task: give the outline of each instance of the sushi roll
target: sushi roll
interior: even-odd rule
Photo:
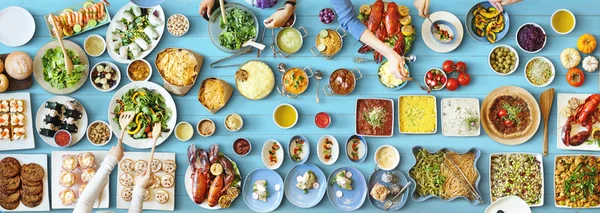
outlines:
[[[11,139],[10,138],[10,129],[8,128],[0,128],[0,139],[7,140]]]
[[[146,26],[143,31],[144,31],[144,32],[149,39],[153,40],[157,40],[159,35],[158,34],[154,28],[151,27],[153,26]]]
[[[133,41],[136,43],[143,51],[144,49],[144,51],[149,49],[150,47],[150,46],[145,40],[141,38],[138,38]]]
[[[140,54],[142,50],[141,49],[136,43],[132,43],[128,45],[129,50],[131,53],[133,57],[133,58],[137,58]]]
[[[72,125],[76,124],[77,120],[75,118],[71,117],[66,117],[63,119],[63,123],[66,124],[74,124]]]
[[[53,110],[56,110],[59,114],[63,112],[62,111],[63,105],[59,103],[55,102],[46,102],[45,104],[45,108]]]
[[[1,114],[0,117],[0,126],[4,127],[5,126],[9,126],[9,122],[10,116],[9,114]]]
[[[123,11],[122,19],[123,19],[127,22],[125,23],[129,23],[133,21],[134,17],[130,12],[125,11],[124,13]]]
[[[125,23],[121,22],[115,22],[115,29],[120,30],[122,32],[126,32],[128,29],[127,25]]]
[[[128,46],[121,46],[119,49],[119,55],[120,59],[125,60],[129,59],[128,58]]]
[[[6,100],[2,100],[0,103],[0,112],[9,112],[9,102]]]
[[[66,110],[66,113],[65,111],[64,116],[68,118],[72,118],[78,120],[76,119],[81,119],[82,117],[82,113],[76,110]]]
[[[49,115],[45,115],[43,122],[47,124],[51,123],[52,124],[55,126],[58,126],[62,124],[62,122],[59,117],[53,117]]]
[[[65,106],[67,110],[70,110],[83,111],[83,107],[78,101],[74,100],[70,100],[66,102]]]
[[[149,23],[154,26],[159,26],[163,25],[164,22],[158,17],[152,13],[151,12],[148,16]]]
[[[25,117],[24,115],[20,113],[15,113],[17,114],[11,114],[11,120],[10,122],[12,126],[21,126],[25,125]]]
[[[138,17],[142,15],[142,11],[140,7],[136,5],[133,5],[131,8],[132,12],[135,17]]]
[[[53,129],[41,128],[39,132],[40,135],[48,137],[52,137],[56,134],[56,130]]]
[[[78,127],[74,124],[63,124],[61,127],[61,129],[63,129],[71,133],[77,133],[78,131]]]
[[[25,134],[25,128],[22,126],[16,126],[14,127],[13,128],[13,134],[12,136],[13,140],[21,140],[25,139],[26,135]]]

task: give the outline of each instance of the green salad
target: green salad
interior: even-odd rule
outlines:
[[[151,135],[154,124],[160,122],[162,132],[167,132],[169,131],[167,123],[170,120],[172,113],[171,109],[167,108],[164,97],[157,92],[146,88],[136,88],[128,90],[119,100],[116,100],[117,105],[112,112],[116,115],[113,119],[119,125],[119,117],[122,112],[129,111],[135,111],[135,116],[133,121],[128,125],[124,131],[134,139],[141,139],[150,138],[154,137]]]
[[[257,30],[255,24],[254,18],[251,13],[242,9],[235,8],[227,12],[226,19],[227,23],[224,23],[222,18],[220,22],[220,27],[222,30],[218,37],[221,46],[225,47],[231,50],[236,50],[241,48],[243,43],[249,40],[254,38],[257,34]]]
[[[66,73],[64,57],[61,47],[56,47],[47,50],[42,58],[42,62],[43,70],[44,81],[49,83],[53,87],[58,89],[62,89],[74,87],[81,79],[85,68],[76,52],[67,48],[67,53],[73,64],[73,69],[70,75]]]

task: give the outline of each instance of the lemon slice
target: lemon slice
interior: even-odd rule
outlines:
[[[323,38],[326,38],[328,35],[328,31],[326,30],[322,30],[319,32],[319,36]]]
[[[219,164],[214,164],[210,167],[210,171],[212,175],[217,176],[221,174],[222,174],[223,170],[223,167]]]
[[[398,10],[401,16],[408,16],[410,11],[408,7],[403,5],[399,5],[401,6],[398,6]]]
[[[406,36],[410,36],[414,34],[414,30],[413,26],[407,25],[408,26],[403,26],[401,29],[403,35]]]
[[[400,19],[400,22],[403,26],[410,25],[412,21],[412,18],[409,14],[408,16],[405,16]]]
[[[320,44],[316,46],[317,50],[321,52],[325,50],[326,48],[325,44]]]
[[[77,33],[81,32],[82,28],[81,25],[77,24],[73,26],[73,30],[76,34]]]
[[[91,1],[87,1],[83,3],[83,8],[86,8],[91,7],[95,4]]]
[[[75,11],[69,8],[65,8],[67,9],[64,9],[62,13],[70,13]]]

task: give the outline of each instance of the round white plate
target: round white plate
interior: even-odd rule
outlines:
[[[188,166],[185,173],[184,177],[184,181],[186,192],[186,193],[192,201],[193,205],[193,196],[192,192],[193,190],[192,183],[193,185],[192,175],[193,171],[191,166]],[[235,172],[235,173],[240,175],[240,180],[236,185],[232,185],[232,187],[237,187],[240,191],[240,195],[232,202],[236,202],[236,200],[240,199],[240,196],[243,196],[243,192],[242,194],[240,188],[242,180],[243,181],[241,177],[241,173],[239,171],[239,167],[237,167],[237,163],[227,156],[224,157],[226,157],[231,161],[234,166],[234,168],[238,168]],[[203,203],[197,205],[205,209],[211,210],[220,209],[222,208],[218,205],[211,207],[208,204],[207,198],[206,198]],[[210,188],[210,184],[208,187]]]
[[[36,25],[32,15],[25,9],[21,7],[15,6],[4,8],[4,9],[0,11],[0,42],[7,46],[12,47],[22,46],[31,40],[35,32]]]
[[[48,92],[59,95],[69,94],[76,91],[84,85],[88,77],[89,71],[89,61],[87,55],[81,47],[77,44],[71,41],[67,40],[63,40],[64,45],[66,49],[69,49],[74,51],[78,54],[81,64],[85,66],[85,68],[79,81],[74,87],[62,89],[58,89],[50,85],[48,82],[44,81],[43,69],[42,58],[47,50],[52,48],[59,47],[59,43],[55,40],[48,43],[41,48],[36,55],[33,62],[33,75],[37,83]]]
[[[464,36],[464,31],[463,26],[459,19],[452,13],[443,11],[438,11],[440,12],[435,12],[430,15],[430,19],[435,22],[437,20],[445,20],[453,24],[457,31],[455,35],[455,41],[451,43],[447,44],[442,44],[434,41],[430,34],[431,25],[432,23],[428,20],[424,20],[421,30],[421,36],[425,44],[432,50],[436,52],[443,53],[451,52],[457,48],[461,43]]]
[[[158,12],[159,17],[163,22],[162,26],[155,28],[159,36],[157,40],[152,41],[151,45],[149,49],[141,52],[140,56],[132,60],[125,60],[121,59],[118,52],[117,52],[107,45],[107,51],[112,59],[120,63],[124,63],[125,64],[129,63],[134,60],[141,59],[145,58],[148,54],[150,54],[158,44],[161,39],[164,32],[165,25],[166,21],[164,12],[161,6],[160,5],[150,8]],[[112,41],[113,36],[112,32],[116,30],[115,22],[122,20],[122,16],[125,11],[130,9],[130,7],[136,5],[130,2],[122,7],[114,16],[110,24],[107,29],[106,36],[106,42]],[[146,7],[141,9],[147,9]]]
[[[43,102],[37,111],[35,125],[36,123],[36,132],[39,134],[41,127],[45,126],[43,120],[46,114],[49,110],[44,107],[46,102],[56,102],[60,103],[64,105],[67,101],[72,100],[77,100],[73,98],[66,96],[55,96]],[[72,143],[68,146],[72,146],[76,144],[85,136],[87,131],[88,121],[87,113],[82,103],[78,101],[82,106],[83,109],[82,114],[82,118],[77,121],[78,132],[72,135]],[[61,148],[60,146],[56,145],[52,137],[47,137],[40,135],[41,138],[48,144],[52,146]]]
[[[154,90],[163,96],[165,100],[166,107],[171,109],[172,111],[171,117],[167,123],[169,130],[168,132],[162,132],[161,137],[157,139],[156,146],[161,144],[169,137],[173,130],[176,124],[177,116],[177,112],[175,103],[172,97],[169,92],[162,87],[152,82],[142,81],[137,81],[125,85],[116,92],[112,98],[109,104],[108,111],[108,118],[109,124],[112,129],[115,136],[118,137],[121,135],[121,130],[119,124],[112,119],[115,118],[115,114],[113,114],[113,110],[117,105],[116,100],[121,99],[122,95],[131,89],[136,88],[140,88],[144,87],[151,90]],[[124,143],[131,147],[139,149],[147,149],[152,147],[152,139],[135,139],[128,135],[129,134],[124,134],[123,139],[123,143]]]
[[[500,210],[501,210],[507,213],[513,212],[526,213],[531,213],[531,210],[527,203],[518,197],[516,196],[509,196],[497,200],[497,201],[491,204],[485,211],[485,213],[496,213]]]

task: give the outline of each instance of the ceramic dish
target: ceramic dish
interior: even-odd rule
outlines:
[[[237,138],[232,145],[233,147],[234,153],[239,156],[242,157],[247,155],[251,152],[252,148],[252,144],[251,143],[248,139],[244,138]],[[244,153],[239,153],[236,151],[236,147],[237,143],[244,143],[247,142],[249,146],[247,153],[243,154]]]
[[[45,107],[46,102],[56,102],[64,105],[68,101],[74,100],[78,102],[77,100],[66,96],[56,96],[49,99],[42,103],[37,112],[36,117],[37,118],[35,122],[36,126],[36,131],[38,135],[42,128],[46,128],[47,126],[44,121],[45,116],[50,112],[50,109]],[[87,113],[85,109],[82,104],[81,118],[76,120],[75,124],[78,129],[76,133],[71,133],[72,137],[72,142],[67,146],[72,146],[78,143],[86,134],[88,123]],[[41,139],[48,144],[54,147],[61,147],[55,143],[53,137],[48,137],[40,135]]]
[[[424,82],[427,87],[431,88],[432,91],[436,91],[444,89],[447,83],[447,75],[445,72],[438,68],[432,68],[428,70],[424,76]],[[441,85],[437,84],[436,86],[432,86],[432,82],[437,82],[435,83],[441,82],[439,83],[443,82]],[[435,75],[440,76],[440,80],[437,80],[437,76]],[[435,74],[435,72],[439,73],[440,74]],[[432,76],[427,76],[430,75]]]
[[[541,56],[538,56],[534,57],[527,62],[524,69],[525,77],[528,82],[535,87],[545,87],[552,83],[556,74],[555,68],[553,64],[548,58]],[[529,64],[534,62],[534,60],[540,60],[546,63],[550,66],[551,75],[547,82],[538,85],[533,83],[530,78],[528,78],[528,69]]]
[[[399,132],[403,134],[436,134],[438,126],[437,121],[437,104],[436,97],[431,95],[401,95],[398,99],[398,114]],[[427,125],[423,128],[418,130],[413,131],[407,130],[407,127],[404,127],[405,122],[415,123],[417,125]],[[430,125],[433,124],[433,127]]]
[[[300,95],[304,93],[308,88],[310,83],[310,79],[315,75],[311,68],[307,66],[308,67],[302,68],[298,68],[296,67],[285,70],[281,69],[279,71],[282,75],[281,81],[282,85],[276,88],[281,95],[284,95],[290,98],[296,98]],[[286,66],[282,64],[284,63],[280,63],[280,66]]]
[[[103,61],[98,63],[91,69],[90,76],[90,82],[95,89],[102,92],[108,92],[112,91],[116,88],[117,88],[120,83],[122,76],[120,75],[122,75],[118,67],[114,63],[107,61]],[[106,90],[97,85],[96,85],[95,81],[94,76],[98,77],[96,73],[98,72],[97,69],[99,65],[101,65],[105,67],[109,67],[113,70],[114,70],[117,75],[118,76],[116,80],[114,80],[114,84],[108,89]]]
[[[428,35],[432,34],[431,31],[432,22],[430,21],[445,20],[456,28],[454,38],[455,41],[447,44],[441,44],[436,41],[430,36],[421,36],[425,44],[432,50],[439,53],[445,53],[450,52],[456,49],[461,43],[463,39],[464,35],[464,31],[463,26],[458,18],[453,14],[449,12],[443,11],[439,11],[433,13],[429,15],[430,20],[424,20],[421,29],[421,35]]]
[[[306,29],[302,26],[298,28],[290,27],[284,27],[277,33],[276,38],[275,46],[271,45],[272,51],[280,55],[285,58],[287,58],[291,55],[299,51],[303,45],[303,41],[308,35]],[[298,44],[298,47],[287,47],[284,45],[291,44]],[[289,36],[294,36],[292,35],[296,35],[295,39],[291,41]],[[284,39],[284,36],[287,36],[287,39]],[[304,34],[301,33],[304,32]],[[295,17],[295,12],[294,15]]]
[[[86,53],[90,56],[95,57],[101,56],[106,50],[106,42],[101,36],[96,34],[91,34],[93,35],[89,35],[84,41],[84,49]],[[85,44],[89,41],[90,41],[91,38],[96,38],[100,40],[102,45],[102,51],[98,54],[90,54],[89,50],[87,49]]]
[[[39,194],[42,196],[41,201],[36,207],[30,208],[26,206],[22,202],[15,209],[11,210],[7,210],[0,206],[0,211],[7,212],[37,212],[50,211],[50,204],[51,202],[49,196],[50,188],[49,190],[50,185],[49,183],[50,179],[48,175],[49,173],[49,165],[47,161],[48,157],[46,154],[0,154],[0,160],[9,157],[16,159],[22,165],[33,163],[40,165],[44,171],[42,181],[42,192]],[[58,199],[52,199],[55,200],[60,200]],[[23,196],[23,194],[20,195]],[[23,199],[23,197],[20,198]]]
[[[284,129],[289,129],[296,125],[299,116],[298,112],[294,106],[290,104],[280,104],[274,109],[273,116],[273,120],[274,122],[279,128]],[[287,113],[292,113],[293,117],[295,118],[293,123],[289,124],[291,125],[283,126],[286,124],[281,124],[279,120],[283,119],[284,117],[288,117],[291,115]],[[288,109],[293,109],[291,110]]]
[[[284,151],[282,145],[278,141],[270,139],[265,142],[262,148],[261,156],[262,160],[263,163],[265,167],[271,170],[275,170],[279,168],[283,163],[284,159]]]
[[[382,170],[378,170],[374,171],[372,175],[370,176],[368,185],[369,187],[369,193],[377,183],[381,184],[387,188],[389,188],[392,184],[396,184],[401,187],[404,187],[409,182],[406,177],[399,169],[395,169],[388,171]],[[409,195],[410,187],[409,187],[400,195],[393,201],[391,206],[387,210],[384,208],[385,202],[382,202],[373,198],[373,196],[369,195],[369,201],[372,205],[378,209],[386,211],[394,212],[398,210],[404,206],[408,199]],[[387,173],[391,174],[395,177],[393,182],[388,183],[384,182],[382,176]],[[388,195],[386,201],[393,199],[393,195]]]
[[[366,140],[364,137],[357,135],[353,135],[348,138],[348,139],[346,143],[346,155],[348,159],[349,160],[354,163],[362,163],[367,157],[368,149],[368,145]]]
[[[5,8],[0,11],[0,29],[2,29],[0,32],[0,43],[10,47],[16,47],[21,46],[27,43],[31,40],[35,33],[36,25],[33,16],[25,9],[21,7],[15,6],[11,6]]]
[[[598,162],[600,158],[600,155],[569,154],[571,155],[556,155],[554,159],[554,165],[553,176],[554,178],[552,187],[554,194],[553,198],[555,207],[562,210],[567,208],[574,209],[594,209],[595,212],[600,208],[600,204],[594,205],[596,206],[591,205],[586,207],[572,207],[569,205],[575,205],[575,203],[581,203],[578,205],[583,205],[591,203],[591,201],[586,202],[581,199],[573,201],[569,204],[562,205],[557,202],[558,196],[566,195],[563,198],[565,202],[570,201],[568,200],[569,194],[563,193],[564,189],[557,188],[557,177],[562,177],[561,175],[568,176],[561,180],[562,184],[568,180],[573,180],[574,183],[578,185],[582,182],[574,179],[584,178],[584,176],[589,176],[589,172],[588,175],[583,175],[587,172],[578,172],[576,174],[572,171],[580,171],[577,168],[581,169],[584,165],[589,168],[589,165],[582,160],[578,165],[573,162],[576,160],[570,161],[570,166],[559,168],[557,164],[559,159],[563,158],[584,156],[585,157],[592,157]],[[597,201],[599,192],[598,193],[597,187],[592,194],[588,198],[595,196]],[[563,174],[562,171],[568,172],[572,174]],[[598,170],[591,174],[597,175]],[[596,167],[591,167],[598,169],[598,165],[596,162]],[[583,185],[579,187],[587,187]],[[590,186],[586,184],[588,188]],[[596,187],[598,185],[593,185]],[[576,186],[571,187],[575,188]],[[577,199],[576,197],[573,198]]]
[[[392,137],[394,132],[394,101],[391,99],[362,98],[361,98],[358,98],[356,102],[355,113],[355,120],[356,118],[355,127],[355,134],[365,137]],[[366,121],[362,117],[361,113],[363,109],[359,108],[362,105],[364,106],[365,110],[373,110],[373,107],[369,107],[371,103],[375,106],[381,106],[385,108],[384,113],[387,115],[384,120],[390,124],[388,125],[384,124],[383,126],[388,129],[384,129],[381,134],[377,134],[377,131],[373,132],[362,129],[361,131],[361,125],[371,125]],[[365,102],[364,105],[360,102]],[[366,123],[361,124],[361,121]]]
[[[509,196],[497,200],[497,201],[492,203],[491,205],[487,207],[484,213],[489,213],[508,212],[530,213],[531,213],[531,210],[527,203],[518,197],[514,196]]]
[[[226,129],[231,132],[236,132],[240,130],[243,126],[244,122],[243,123],[243,119],[239,114],[235,113],[231,113],[226,116],[224,120],[224,125],[225,129]],[[228,118],[229,118],[234,116],[239,117],[240,122],[239,127],[235,127],[231,128],[229,127],[227,122]]]
[[[353,211],[359,209],[363,204],[365,200],[368,193],[368,189],[366,180],[362,174],[358,169],[351,167],[341,167],[331,172],[328,179],[328,183],[331,185],[327,188],[327,195],[331,203],[337,210],[344,211]],[[348,179],[351,180],[350,186],[352,190],[345,189],[339,186],[336,181],[338,180],[338,173],[344,171],[345,171],[347,180]],[[348,173],[352,175],[347,175]],[[349,176],[351,178],[347,178]]]
[[[490,197],[490,202],[493,203],[503,198],[504,197],[499,197],[494,200],[492,192],[492,187],[496,185],[496,183],[501,182],[505,182],[511,181],[506,179],[496,180],[492,180],[492,176],[491,171],[492,173],[493,158],[503,155],[522,155],[533,156],[536,160],[539,166],[540,170],[539,176],[541,185],[540,184],[540,189],[528,188],[525,190],[532,191],[538,191],[540,195],[538,203],[534,204],[528,204],[528,206],[533,207],[540,207],[544,205],[544,174],[543,159],[541,154],[535,153],[518,153],[491,153],[489,160],[490,163],[488,172],[490,171],[489,179],[490,187],[489,185]],[[531,176],[530,178],[524,177],[518,178],[517,176],[519,172],[529,172],[527,171],[523,171],[521,165],[522,162],[518,162],[520,167],[518,171],[513,171],[513,173],[508,173],[500,174],[500,176],[507,177],[516,177],[523,181],[532,182]],[[509,161],[500,161],[504,163]]]
[[[481,131],[480,125],[480,114],[479,99],[475,98],[443,98],[441,101],[441,110],[442,134],[445,136],[479,136]]]
[[[316,126],[322,129],[329,127],[332,121],[331,117],[328,113],[324,112],[320,112],[316,114],[314,119],[315,123]]]
[[[328,96],[333,95],[339,95],[344,96],[352,93],[356,86],[357,81],[361,79],[363,76],[359,69],[350,70],[344,68],[340,68],[333,71],[329,78],[329,82],[323,89],[324,94]],[[358,78],[356,73],[354,72],[358,73]]]
[[[225,47],[221,45],[218,37],[221,33],[223,31],[220,26],[221,18],[221,10],[213,10],[213,11],[208,22],[208,33],[211,40],[214,45],[219,49],[227,53],[239,53],[252,47],[243,47],[238,49],[232,50]],[[252,16],[254,22],[254,26],[256,30],[256,35],[250,40],[256,41],[258,37],[259,27],[259,23],[257,18],[255,14],[250,9],[243,5],[235,3],[228,3],[225,7],[226,15],[230,11],[234,9],[240,9],[250,13],[249,14]]]
[[[386,74],[387,72],[387,59],[386,59],[379,65],[378,72],[378,78],[380,83],[385,87],[392,90],[397,90],[401,89],[407,85],[408,81],[404,81],[398,85],[393,87],[388,87],[385,82],[389,81],[396,80],[396,77],[395,77],[390,74]],[[409,74],[410,76],[410,70],[406,62],[404,66],[406,70]],[[394,85],[390,83],[386,83],[392,85]]]
[[[184,35],[189,31],[190,25],[189,19],[184,15],[179,13],[170,15],[167,21],[167,31],[172,35],[178,37],[180,37]],[[183,27],[180,32],[172,32],[171,27],[170,29],[171,24],[175,25],[177,23],[171,23],[171,21],[176,21],[174,20],[179,19],[183,21],[180,26]]]
[[[248,174],[244,180],[242,195],[244,201],[249,208],[256,212],[264,213],[273,211],[277,209],[281,203],[284,196],[284,183],[280,175],[276,172],[272,170],[261,168],[252,171]],[[260,180],[265,180],[267,184],[266,189],[267,193],[266,202],[256,199],[254,199],[252,194],[254,193],[253,187],[255,183]]]
[[[383,145],[379,147],[378,147],[374,154],[374,160],[376,164],[376,168],[378,168],[387,171],[395,169],[399,164],[400,162],[400,154],[396,148],[390,145]],[[387,162],[383,162],[384,159],[390,161],[388,165],[383,165]]]
[[[0,100],[10,101],[10,99],[19,100],[24,101],[24,108],[22,113],[25,118],[25,122],[26,122],[24,126],[25,130],[25,139],[21,140],[16,140],[0,139],[0,150],[4,151],[13,150],[18,150],[31,149],[35,148],[35,139],[33,125],[35,122],[37,127],[37,120],[33,119],[32,113],[30,93],[28,92],[19,92],[17,93],[4,93],[0,94]]]
[[[558,9],[552,14],[551,19],[551,26],[554,31],[559,34],[563,35],[568,34],[574,30],[576,26],[576,18],[574,14],[569,10],[565,9]],[[571,29],[565,32],[560,32],[559,29],[558,31],[554,25],[554,21],[556,17],[560,22],[560,18],[556,15],[559,13],[562,13],[568,13],[573,19],[573,25]]]
[[[128,64],[126,72],[128,78],[131,82],[144,81],[149,81],[152,75],[153,69],[152,71],[152,67],[149,62],[144,59],[135,59],[137,60],[133,60]],[[137,80],[137,81],[132,78],[130,71],[129,72],[131,65],[136,61],[140,61],[147,65],[149,69],[149,73],[148,74],[145,78],[146,79],[141,80]]]
[[[308,164],[303,164],[294,166],[287,174],[285,178],[284,187],[285,195],[288,201],[292,204],[298,207],[303,208],[310,208],[318,204],[322,199],[326,191],[328,185],[325,174],[315,165],[307,163]],[[314,174],[319,187],[307,190],[303,190],[296,187],[298,177],[303,175],[310,170]]]
[[[478,3],[471,8],[467,14],[465,23],[466,25],[467,31],[471,37],[477,41],[481,42],[490,43],[495,43],[499,41],[507,35],[508,33],[510,25],[510,19],[508,14],[506,10],[502,11],[496,16],[488,19],[477,15],[480,15],[478,11],[479,9],[486,10],[487,13],[492,13],[497,12],[497,9],[492,6],[487,0],[482,2]],[[489,35],[487,33],[487,24],[484,28],[480,34],[476,33],[475,30],[479,30],[477,26],[477,22],[485,23],[485,21],[489,21],[488,23],[494,22],[499,24],[496,31]]]
[[[290,158],[291,162],[298,165],[298,164],[302,164],[306,163],[306,162],[310,156],[310,144],[306,138],[304,136],[300,135],[296,135],[291,138],[288,147],[288,155]]]
[[[435,41],[441,44],[447,44],[451,43],[455,41],[455,37],[454,36],[457,32],[455,26],[448,22],[449,21],[441,20],[435,20],[432,25],[431,23],[430,31],[430,35],[434,41]],[[446,35],[450,38],[444,38],[446,39],[441,38],[439,33],[434,33],[439,31],[446,31],[448,35]]]
[[[519,56],[517,51],[512,47],[508,45],[498,45],[491,50],[488,56],[488,63],[490,67],[496,74],[504,76],[507,75],[509,75],[516,71],[519,65]],[[495,70],[494,69],[492,65],[491,59],[492,55],[497,48],[501,48],[499,47],[507,48],[513,53],[515,54],[515,59],[516,57],[514,68],[510,70],[506,73],[499,72]]]
[[[330,165],[334,164],[337,160],[339,156],[339,145],[337,140],[334,136],[328,135],[323,135],[319,140],[317,146],[317,154],[320,161],[325,165]]]
[[[447,201],[452,201],[457,198],[463,198],[469,201],[472,205],[476,205],[481,204],[482,200],[481,201],[476,199],[470,200],[467,197],[459,196],[447,199],[443,199],[439,197],[434,195],[420,196],[417,191],[417,183],[415,179],[410,175],[415,168],[416,164],[415,162],[409,171],[409,177],[412,182],[416,184],[410,188],[414,188],[411,196],[413,200],[417,202],[421,202],[433,197],[441,199]],[[474,153],[474,162],[473,167],[477,173],[477,177],[474,184],[475,191],[480,195],[481,195],[479,188],[479,183],[481,178],[481,174],[477,168],[477,162],[481,154],[480,150],[476,148],[470,148],[467,152],[461,153],[457,153],[459,154]],[[426,148],[420,146],[416,146],[412,148],[413,157],[417,163],[417,155],[419,151]],[[453,151],[447,148],[443,148],[434,152],[427,150],[431,154],[440,152]]]
[[[210,119],[209,118],[205,118],[198,121],[198,123],[196,125],[196,129],[197,133],[203,137],[208,137],[213,135],[216,131],[216,126],[214,122]],[[201,130],[201,124],[204,122],[209,122],[213,127],[214,131],[210,132],[207,134],[203,134]]]
[[[76,91],[82,87],[85,83],[88,77],[89,71],[89,61],[87,55],[81,47],[77,44],[71,41],[67,40],[63,41],[65,48],[74,51],[78,56],[81,62],[81,65],[85,66],[84,70],[82,71],[80,80],[76,84],[71,87],[62,89],[55,88],[49,83],[44,80],[44,71],[42,59],[48,49],[59,47],[59,43],[55,40],[47,43],[38,51],[34,59],[33,64],[33,75],[37,83],[45,90],[51,93],[59,95],[69,94]]]
[[[101,12],[97,10],[103,10],[101,14],[106,14],[100,18],[91,19],[87,17],[83,24],[81,23],[73,23],[73,26],[70,26],[66,23],[61,23],[60,29],[64,30],[61,34],[63,39],[79,35],[97,28],[99,28],[111,22],[111,17],[109,9],[110,4],[102,0],[90,0],[88,1],[75,1],[79,2],[68,7],[52,12],[56,20],[62,20],[62,18],[68,18],[67,11],[69,15],[74,14],[78,15],[80,10],[84,14],[88,13],[86,8],[90,8],[89,11],[95,10],[93,11]],[[46,24],[49,33],[52,39],[56,39],[52,24],[49,21],[49,14],[45,14],[43,19]],[[70,33],[70,36],[65,33],[65,31]],[[79,31],[75,32],[76,28],[79,28]]]
[[[88,140],[92,145],[97,146],[103,146],[107,144],[111,141],[112,137],[112,130],[108,123],[104,122],[106,121],[99,120],[98,120],[91,122],[88,126],[87,131],[86,129],[87,133],[86,136]],[[92,131],[91,127],[97,124],[98,124],[106,125],[107,128],[108,126],[108,139],[102,143],[97,144],[92,142],[92,141],[90,137],[90,131]]]
[[[593,94],[585,94],[563,93],[558,93],[556,97],[556,107],[553,107],[557,115],[556,136],[556,143],[558,149],[567,150],[575,150],[596,151],[600,151],[600,147],[596,143],[592,143],[584,142],[577,146],[571,145],[567,145],[563,142],[562,138],[563,128],[565,125],[568,117],[565,116],[563,111],[565,111],[569,105],[569,99],[576,98],[579,102],[579,103],[583,104],[586,98]],[[577,124],[572,124],[571,127],[571,131],[570,135],[573,136],[578,133],[587,129]],[[592,129],[600,128],[600,123],[595,122],[592,126]],[[585,140],[594,140],[590,137]],[[570,108],[569,111],[573,111]]]
[[[338,26],[335,30],[333,29],[324,29],[319,32],[315,39],[315,46],[311,47],[310,50],[313,55],[317,57],[321,56],[325,58],[326,60],[330,60],[333,59],[336,54],[340,52],[343,47],[344,41],[343,43],[343,39],[347,34],[347,32],[340,26]],[[328,32],[324,34],[326,35],[332,35],[336,38],[337,36],[340,41],[339,49],[336,50],[331,53],[325,53],[326,48],[327,48],[325,44],[321,44],[325,46],[326,47],[321,50],[320,51],[318,45],[320,42],[321,37],[322,39],[321,31],[326,31]]]
[[[545,31],[542,27],[542,26],[536,23],[530,22],[526,23],[524,23],[524,24],[520,26],[516,32],[516,36],[515,37],[517,45],[523,51],[527,53],[536,53],[542,50],[545,46],[548,40],[547,35]],[[542,46],[538,49],[534,51],[529,51],[524,49],[519,43],[519,37],[518,35],[522,28],[527,25],[532,25],[540,29],[544,35],[544,42]]]
[[[175,127],[175,135],[177,139],[183,142],[187,141],[193,137],[194,133],[194,132],[193,128],[191,124],[185,121],[181,121],[183,122],[179,122]],[[179,135],[177,130],[180,128],[187,128],[191,129],[191,133],[188,137],[184,137],[184,135]]]

